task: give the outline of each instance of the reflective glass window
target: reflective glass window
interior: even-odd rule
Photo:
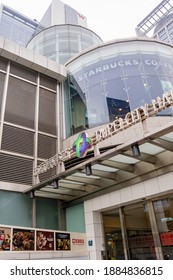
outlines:
[[[70,80],[85,104],[87,120],[89,128],[92,127],[113,121],[118,117],[124,117],[128,112],[137,108],[145,104],[151,104],[153,99],[155,99],[171,89],[173,84],[173,65],[172,54],[168,48],[168,54],[166,54],[165,48],[158,49],[164,53],[162,54],[156,51],[155,45],[140,42],[139,46],[133,42],[128,49],[124,42],[124,48],[122,48],[122,44],[118,50],[118,45],[105,46],[86,53],[68,64],[68,69]],[[158,114],[160,115],[172,115],[172,107]],[[73,102],[73,108],[75,107]]]
[[[36,28],[36,24],[35,26],[30,26],[24,22],[20,21],[20,17],[18,20],[17,18],[13,16],[9,16],[8,14],[2,13],[0,27],[0,35],[1,35],[21,45],[26,46],[26,45],[30,39]]]
[[[167,198],[153,202],[154,209],[157,223],[158,230],[160,235],[160,239],[163,253],[164,259],[168,259],[173,260],[173,198],[171,197],[172,198]]]
[[[147,82],[145,78],[146,77],[141,77],[138,75],[139,76],[134,76],[126,79],[126,86],[128,98],[130,106],[130,111],[131,111],[140,106],[145,104],[146,103],[150,104],[151,102],[151,98],[150,87]]]
[[[75,54],[80,52],[80,51],[99,43],[103,41],[94,33],[86,28],[79,26],[72,25],[68,24],[69,25],[62,25],[52,26],[42,31],[38,34],[28,43],[27,47],[34,50],[37,53],[47,56],[51,59],[59,63],[64,64]]]
[[[75,133],[76,133],[87,128],[88,124],[87,121],[86,110],[85,105],[78,94],[77,94],[73,96],[72,103],[72,132]]]
[[[108,123],[109,121],[109,117],[107,103],[106,97],[105,95],[104,88],[102,84],[98,84],[91,87],[89,89],[86,93],[87,113],[89,127],[92,127],[103,124],[104,123]]]
[[[133,260],[139,260],[156,259],[156,257],[153,237],[150,223],[149,216],[146,204],[140,203],[137,204],[124,207],[124,212],[125,224],[127,235],[128,244],[129,258]]]
[[[105,259],[112,260],[123,260],[125,259],[124,254],[124,250],[123,246],[121,229],[119,213],[117,209],[114,210],[105,212],[104,214],[103,212],[103,224],[105,236],[105,245],[106,249],[104,253],[106,253],[104,255]]]

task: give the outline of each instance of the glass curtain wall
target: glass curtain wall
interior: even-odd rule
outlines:
[[[164,52],[162,48],[159,53],[159,45],[156,51],[156,46],[152,43],[147,43],[148,47],[140,45],[131,43],[127,46],[127,42],[118,46],[114,45],[97,48],[75,59],[67,64],[69,76],[69,87],[70,89],[68,99],[72,107],[71,124],[71,130],[67,132],[67,136],[78,132],[82,130],[114,121],[118,117],[123,117],[129,112],[143,105],[152,103],[152,100],[173,88],[173,75],[172,77],[173,67],[172,50],[168,48],[166,55],[166,45]],[[172,107],[160,113],[163,115],[172,115]]]
[[[27,46],[26,45],[30,39],[38,25],[38,22],[30,19],[5,6],[2,6],[2,11],[0,19],[0,35],[5,37],[23,46]]]
[[[95,45],[101,43],[102,41],[99,36],[92,31],[88,29],[81,26],[69,24],[62,25],[58,25],[47,28],[40,32],[32,38],[32,40],[28,43],[27,48],[34,50],[35,52],[45,56],[52,60],[56,61],[57,63],[64,64],[73,56],[79,53],[85,49]]]

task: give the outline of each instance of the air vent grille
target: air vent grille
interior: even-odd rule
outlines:
[[[17,64],[11,62],[10,72],[15,75],[30,81],[35,82],[36,82],[37,74],[38,76],[37,72],[34,71],[30,69],[25,67],[18,64]]]
[[[34,128],[35,105],[35,100],[36,86],[30,84],[26,82],[10,77],[9,82],[7,97],[6,109],[5,116],[5,121],[31,128]]]
[[[1,109],[2,100],[4,85],[5,75],[2,73],[0,73],[0,107]]]
[[[46,159],[51,157],[52,156],[56,154],[56,140],[55,138],[44,135],[39,134],[38,137],[38,157],[41,158]]]
[[[56,167],[53,168],[44,173],[39,175],[39,179],[41,183],[42,182],[56,175]],[[38,165],[42,163],[40,162],[38,162]]]
[[[34,133],[30,131],[25,130],[7,125],[4,125],[3,131],[2,144],[2,149],[10,151],[27,155],[32,156],[33,156],[34,142]]]
[[[10,155],[2,154],[1,152],[0,157],[0,179],[1,181],[17,183],[22,184],[26,184],[30,185],[32,184],[33,164],[33,160],[22,158]]]
[[[44,132],[56,135],[56,95],[53,93],[47,90],[40,88],[39,110],[39,122],[38,126],[39,130]]]

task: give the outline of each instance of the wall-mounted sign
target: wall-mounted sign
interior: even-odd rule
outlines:
[[[78,238],[73,238],[72,240],[72,244],[75,245],[84,245],[85,241],[84,239]]]
[[[92,240],[88,240],[88,246],[93,246],[93,241]]]
[[[90,138],[89,138],[87,133],[85,132],[81,132],[83,133],[80,133],[75,141],[72,146],[72,150],[75,152],[76,156],[80,158],[85,156],[87,152],[92,146],[92,142]]]
[[[141,122],[150,117],[168,108],[173,105],[173,91],[163,94],[162,97],[158,97],[155,99],[153,99],[151,104],[146,104],[143,106],[141,106],[132,111],[127,113],[124,118],[118,118],[112,122],[107,124],[102,128],[98,130],[89,138],[86,132],[80,133],[78,137],[71,147],[64,150],[52,157],[48,159],[39,165],[34,169],[34,176],[44,173],[48,170],[53,168],[59,164],[68,160],[71,159],[75,151],[76,157],[81,157],[85,156],[87,151],[91,148],[97,144],[110,137],[124,130],[137,123]],[[91,139],[95,139],[93,143]]]
[[[72,251],[79,252],[86,252],[87,250],[87,245],[86,234],[82,233],[72,232],[71,235],[71,247]]]

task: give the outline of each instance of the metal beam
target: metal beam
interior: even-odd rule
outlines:
[[[142,155],[138,158],[140,162],[141,161],[151,164],[152,165],[154,165],[156,162],[157,158],[156,156],[143,153],[140,154]],[[122,154],[131,158],[134,158],[132,154],[131,155],[131,151],[128,151]]]
[[[111,172],[99,170],[92,168],[92,174],[95,176],[97,176],[101,178],[112,179],[112,180],[116,179],[116,170],[115,172]]]
[[[173,142],[171,142],[166,140],[160,139],[157,139],[153,140],[149,140],[148,142],[159,147],[170,151],[173,152]]]
[[[121,163],[116,161],[110,160],[105,160],[101,162],[99,162],[99,164],[110,167],[121,170],[132,173],[133,171],[134,173],[134,165],[132,164]]]

